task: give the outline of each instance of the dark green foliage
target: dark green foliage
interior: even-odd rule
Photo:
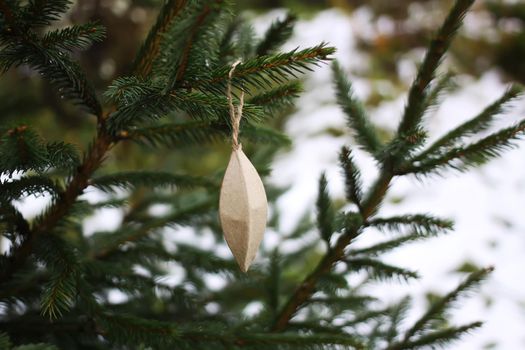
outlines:
[[[347,200],[352,202],[358,206],[361,211],[361,204],[363,195],[362,184],[361,176],[360,171],[354,162],[349,148],[343,146],[340,156],[340,163],[343,170],[345,180],[346,190],[346,196]]]
[[[105,38],[105,28],[98,24],[94,23],[86,23],[88,24],[79,25],[62,29],[51,31],[45,34],[42,38],[42,43],[45,48],[54,48],[65,51],[84,50],[94,43],[101,41]]]
[[[429,236],[435,235],[435,234],[448,231],[453,228],[453,223],[449,220],[440,219],[424,214],[418,214],[414,215],[408,215],[386,218],[375,218],[368,221],[368,225],[383,230],[398,231],[408,227],[413,232],[420,235]]]
[[[248,104],[258,105],[262,106],[265,113],[270,113],[272,114],[278,111],[284,107],[291,107],[294,100],[302,90],[301,85],[297,82],[293,82],[291,83],[283,85],[271,90],[254,96],[248,100]]]
[[[138,171],[136,172],[122,172],[93,178],[90,184],[95,187],[100,189],[105,192],[111,192],[118,188],[120,189],[131,190],[144,186],[170,188],[191,187],[207,185],[212,187],[212,183],[208,179],[192,177],[187,175],[180,175],[158,172]]]
[[[6,72],[10,67],[25,64],[37,71],[54,86],[62,98],[67,98],[90,113],[100,116],[102,108],[92,87],[85,77],[79,65],[68,57],[72,49],[84,48],[92,42],[99,41],[104,37],[104,31],[95,25],[86,25],[78,27],[72,27],[51,32],[41,37],[32,30],[32,26],[47,25],[58,18],[64,10],[67,1],[33,1],[20,10],[20,18],[6,16],[6,20],[11,30],[0,32],[0,44],[2,48],[0,55],[0,71]]]
[[[443,24],[434,37],[431,42],[415,79],[409,91],[408,99],[403,117],[398,129],[399,134],[404,133],[410,135],[415,131],[420,123],[426,108],[428,108],[431,101],[428,97],[434,95],[428,92],[428,88],[435,77],[436,71],[453,38],[470,6],[474,3],[474,0],[457,0],[448,15]]]
[[[388,279],[396,278],[404,280],[408,280],[412,278],[419,278],[417,272],[409,270],[386,264],[380,261],[368,258],[351,258],[345,260],[345,262],[351,270],[356,271],[363,270],[367,270],[370,278],[383,280]]]
[[[239,88],[247,92],[240,134],[247,153],[263,177],[279,147],[290,144],[287,136],[268,126],[269,119],[291,108],[302,87],[294,78],[329,59],[334,49],[324,44],[282,53],[278,49],[291,35],[296,16],[290,15],[273,23],[262,38],[257,38],[251,25],[232,15],[229,1],[167,0],[135,59],[133,70],[114,80],[105,91],[102,104],[73,56],[104,38],[105,30],[98,24],[88,23],[47,31],[43,28],[62,17],[70,2],[57,0],[19,2],[0,0],[0,69],[17,73],[21,64],[41,73],[64,97],[97,117],[96,136],[80,157],[74,145],[60,141],[47,141],[26,125],[2,126],[0,140],[0,234],[9,243],[0,256],[0,348],[11,349],[364,349],[405,349],[444,346],[481,325],[477,323],[461,326],[447,324],[448,312],[458,298],[488,275],[490,268],[474,272],[452,292],[436,299],[418,320],[406,328],[404,320],[411,306],[410,297],[388,306],[368,294],[366,287],[384,280],[409,282],[418,277],[417,271],[383,262],[382,255],[406,244],[451,231],[452,222],[425,214],[379,217],[378,212],[394,177],[410,173],[431,174],[452,167],[464,169],[495,157],[523,133],[524,122],[469,143],[465,140],[487,130],[508,103],[520,94],[515,86],[477,116],[430,145],[425,145],[427,135],[423,116],[440,101],[452,83],[450,73],[434,80],[437,68],[471,1],[458,0],[431,45],[409,94],[406,110],[397,132],[387,144],[381,140],[342,69],[335,62],[333,70],[338,102],[342,107],[358,144],[375,158],[380,176],[366,189],[351,147],[342,147],[340,162],[345,183],[346,201],[330,197],[326,176],[320,176],[315,219],[308,212],[288,236],[280,234],[277,206],[272,206],[269,228],[279,234],[262,248],[249,274],[241,274],[232,257],[222,254],[225,247],[217,218],[219,176],[224,169],[217,169],[216,155],[226,156],[229,150],[231,128],[225,89],[232,63],[243,58],[233,73],[234,103],[239,103]],[[135,150],[128,142],[173,150],[161,171],[153,167],[150,157],[126,172],[111,167],[111,151],[116,144]],[[48,195],[49,206],[33,220],[24,218],[15,201],[30,195]],[[85,235],[82,226],[88,217],[110,208],[118,227]],[[393,236],[371,246],[353,247],[354,240],[372,229],[390,232]],[[106,196],[94,200],[80,196],[96,188]],[[282,190],[266,186],[272,204]],[[206,173],[196,176],[194,164],[203,162]]]
[[[257,46],[256,51],[256,55],[266,55],[271,53],[290,38],[293,32],[293,28],[297,20],[296,16],[292,14],[288,14],[284,19],[273,22],[266,32],[263,38]]]
[[[317,201],[317,216],[318,228],[322,237],[329,245],[331,236],[334,232],[334,228],[333,226],[335,219],[335,212],[332,205],[327,189],[327,181],[325,175],[326,174],[322,174],[319,181],[319,189]]]
[[[45,176],[27,176],[17,180],[8,180],[0,184],[0,201],[3,205],[12,201],[15,200],[32,195],[41,195],[46,194],[57,195],[60,191],[60,189],[52,180]]]
[[[332,66],[337,95],[337,100],[347,117],[349,127],[354,131],[356,140],[363,149],[374,155],[378,154],[383,146],[378,136],[376,131],[364,109],[363,105],[355,96],[350,82],[348,81],[344,72],[336,61]]]
[[[20,16],[22,19],[24,24],[31,26],[31,27],[46,26],[59,19],[71,4],[71,0],[42,1],[40,0],[30,0],[26,6],[27,7],[21,9]]]

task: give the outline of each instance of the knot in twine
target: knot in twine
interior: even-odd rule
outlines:
[[[236,109],[233,103],[232,88],[232,80],[233,74],[236,68],[241,62],[241,60],[237,60],[237,61],[233,63],[228,75],[227,92],[227,98],[229,106],[230,117],[232,128],[232,146],[234,150],[238,150],[241,145],[240,145],[238,140],[239,136],[240,127],[240,123],[242,116],[242,112],[244,101],[244,90],[241,89],[239,100],[239,104]]]

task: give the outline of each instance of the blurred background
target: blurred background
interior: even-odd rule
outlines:
[[[459,322],[481,319],[486,320],[485,328],[457,345],[457,349],[525,349],[525,283],[522,278],[525,268],[525,141],[519,148],[509,151],[501,158],[466,174],[449,172],[443,178],[403,179],[395,183],[382,210],[384,215],[419,212],[428,212],[456,220],[456,229],[452,234],[416,244],[390,255],[386,260],[419,270],[423,278],[409,285],[382,283],[371,291],[385,301],[394,300],[407,293],[414,295],[421,310],[434,293],[442,293],[454,287],[465,272],[481,266],[494,265],[496,269],[492,277],[483,287],[480,294],[462,302],[453,318]],[[262,33],[274,19],[292,10],[300,19],[292,39],[284,48],[304,47],[325,41],[337,47],[336,57],[346,69],[359,97],[367,104],[374,122],[387,139],[401,117],[408,86],[415,74],[431,34],[439,26],[452,2],[448,0],[370,0],[250,0],[237,3],[239,13],[249,21],[257,33]],[[455,84],[427,121],[432,139],[472,116],[501,95],[511,81],[525,83],[525,1],[485,1],[479,0],[473,8],[452,47],[442,70],[456,73]],[[265,245],[272,245],[272,234],[287,234],[308,212],[313,213],[319,173],[327,171],[332,197],[344,197],[343,183],[337,164],[338,151],[343,144],[353,144],[343,114],[335,103],[330,67],[326,64],[304,78],[305,91],[295,106],[273,120],[274,127],[281,128],[292,138],[292,145],[276,156],[267,183],[287,189],[276,201],[283,215],[276,231],[266,237]],[[102,92],[114,78],[129,72],[136,51],[156,16],[161,1],[145,0],[77,0],[62,24],[99,20],[107,29],[107,39],[78,56],[93,84]],[[33,72],[21,70],[4,75],[0,81],[0,116],[4,124],[32,123],[48,139],[65,139],[85,149],[93,134],[95,120],[78,113]],[[213,153],[191,148],[198,158],[186,150],[149,150],[125,143],[116,148],[108,160],[106,170],[148,168],[171,171],[181,168],[186,172],[205,175],[225,166],[229,145],[217,145]],[[86,234],[118,225],[120,214],[108,208],[83,224]],[[504,126],[525,116],[525,99],[521,98],[500,120]],[[357,162],[364,168],[365,183],[370,183],[376,174],[373,161],[357,151]],[[27,215],[36,215],[47,199],[31,197],[22,204]],[[373,232],[360,237],[357,244],[366,245],[378,239]]]

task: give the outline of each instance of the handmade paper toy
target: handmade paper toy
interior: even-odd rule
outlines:
[[[231,89],[231,79],[233,72],[240,61],[233,65],[229,75],[230,79],[228,83],[227,94],[230,110],[232,126],[232,152],[229,163],[222,182],[219,205],[219,213],[221,225],[226,240],[232,252],[242,271],[246,272],[254,259],[266,228],[267,214],[267,200],[263,184],[255,168],[242,150],[242,146],[238,141],[239,128],[242,112],[244,92],[241,90],[239,106],[235,110]]]

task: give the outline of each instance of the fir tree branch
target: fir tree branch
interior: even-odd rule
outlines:
[[[302,90],[300,82],[290,82],[292,83],[285,84],[274,89],[254,96],[247,101],[247,104],[250,104],[260,106],[265,110],[263,111],[270,113],[274,113],[278,111],[284,107],[291,107],[295,99]]]
[[[320,232],[322,238],[329,246],[331,237],[334,232],[333,223],[334,225],[335,212],[333,208],[329,194],[327,190],[327,181],[324,172],[319,179],[319,186],[317,202],[316,204],[317,208],[317,216],[318,228]]]
[[[65,51],[82,50],[88,48],[92,43],[101,41],[105,38],[106,32],[105,28],[99,24],[95,23],[85,23],[87,24],[78,25],[48,32],[42,37],[42,44],[44,48],[57,48]]]
[[[422,103],[426,98],[425,91],[435,76],[435,71],[463,17],[474,0],[457,0],[437,35],[431,43],[415,81],[411,87],[405,113],[394,140],[401,139],[408,133],[413,133],[417,128],[423,113]],[[344,258],[346,248],[359,233],[363,227],[358,224],[350,227],[339,237],[335,245],[323,258],[316,267],[302,282],[288,300],[275,320],[270,330],[275,331],[282,331],[286,329],[289,321],[314,292],[318,281],[324,276],[330,273],[333,265]],[[360,210],[362,223],[366,223],[369,218],[376,213],[395,175],[394,166],[397,154],[389,153],[381,159],[381,169],[378,177],[362,201]]]
[[[344,258],[346,248],[359,234],[362,227],[351,227],[344,232],[338,239],[335,245],[323,258],[312,272],[306,277],[288,300],[273,323],[271,330],[278,332],[285,330],[290,320],[304,303],[307,301],[314,292],[319,280],[330,273],[333,266]],[[394,174],[385,167],[382,172],[372,187],[363,203],[361,216],[364,223],[377,209],[388,189],[390,182]]]
[[[428,98],[428,88],[435,76],[438,67],[464,17],[468,10],[475,0],[456,0],[452,8],[443,24],[430,43],[429,47],[415,79],[409,91],[408,99],[402,120],[398,128],[398,135],[411,135],[417,130],[427,107]]]
[[[200,13],[197,17],[193,25],[190,30],[188,35],[178,63],[179,65],[176,72],[174,82],[172,85],[175,86],[182,81],[185,75],[190,55],[195,39],[200,28],[212,11],[212,7],[208,4],[205,4]],[[214,2],[218,3],[222,2],[222,0],[215,0]]]
[[[345,182],[345,187],[347,200],[351,201],[353,203],[358,207],[360,212],[362,213],[362,200],[363,195],[361,174],[359,169],[354,162],[351,152],[351,150],[346,146],[342,148],[340,155],[340,164],[344,172]]]
[[[474,135],[489,128],[495,116],[504,112],[507,105],[521,95],[523,91],[521,87],[513,84],[500,98],[487,107],[475,117],[463,123],[446,134],[437,140],[425,150],[409,161],[412,163],[422,161],[430,157],[434,157],[465,137]]]
[[[191,122],[168,124],[162,124],[157,126],[147,127],[121,131],[117,136],[121,139],[134,141],[140,144],[152,147],[166,146],[171,147],[182,147],[194,145],[201,145],[205,143],[210,143],[222,140],[226,133],[226,128],[219,128],[219,125],[209,121],[191,121]]]
[[[24,9],[22,15],[25,21],[31,23],[32,27],[49,25],[53,22],[59,20],[61,16],[71,6],[72,2],[71,0],[30,0],[28,4]]]
[[[12,253],[9,260],[10,262],[8,267],[0,272],[0,283],[6,282],[19,268],[23,266],[27,258],[33,251],[33,247],[34,239],[41,235],[50,234],[59,222],[72,208],[77,198],[88,185],[90,176],[99,167],[112,143],[111,138],[101,129],[99,134],[95,139],[92,146],[84,158],[81,164],[64,191],[59,194],[57,198],[46,212],[42,216],[38,218],[32,229],[28,232],[27,237]]]
[[[400,350],[419,349],[423,347],[430,346],[434,347],[436,346],[443,347],[457,340],[466,334],[482,326],[482,322],[474,322],[463,326],[455,327],[450,327],[440,330],[430,332],[416,339],[401,343],[395,343],[389,346],[386,350]]]
[[[49,281],[44,288],[41,302],[42,314],[52,319],[56,319],[71,308],[74,302],[76,296],[77,280],[81,272],[81,266],[73,248],[58,236],[46,235],[39,237],[37,244],[36,254],[38,258],[42,260],[51,271]]]
[[[421,214],[414,215],[409,215],[397,216],[386,218],[375,218],[368,221],[366,225],[375,227],[381,230],[387,229],[390,230],[399,231],[407,227],[413,232],[419,235],[434,235],[439,232],[448,231],[453,229],[453,222],[450,220],[437,218],[429,215]]]
[[[466,145],[454,147],[443,154],[436,157],[430,157],[415,164],[404,168],[396,172],[398,174],[404,174],[413,173],[422,175],[434,172],[439,172],[440,169],[449,167],[459,170],[465,170],[469,167],[480,165],[491,159],[499,156],[502,152],[515,146],[513,142],[521,137],[525,131],[525,120],[522,120],[516,125],[498,131],[476,142]]]
[[[18,40],[12,40],[5,44],[0,53],[0,71],[7,71],[11,66],[16,65],[27,64],[40,73],[57,89],[60,95],[69,99],[75,104],[83,108],[88,112],[93,114],[100,118],[102,117],[102,108],[99,102],[93,87],[86,78],[80,66],[67,55],[57,47],[46,47],[42,41],[36,34],[29,30],[25,30],[17,27],[17,36]],[[96,34],[91,37],[96,39]]]
[[[333,63],[332,67],[337,95],[337,103],[341,106],[347,117],[347,121],[350,127],[354,132],[356,141],[367,151],[374,156],[378,155],[383,146],[378,136],[374,126],[371,124],[370,119],[365,110],[363,105],[355,96],[350,82],[346,79],[344,71],[337,62]]]
[[[263,56],[271,53],[274,49],[278,47],[291,37],[293,33],[293,28],[296,22],[297,22],[297,18],[294,14],[288,13],[285,18],[281,20],[277,20],[273,22],[264,35],[262,41],[257,45],[256,52],[256,56]]]
[[[410,342],[411,338],[419,332],[423,331],[430,321],[439,315],[464,293],[477,285],[489,275],[493,270],[492,266],[488,268],[482,269],[473,273],[455,289],[431,305],[431,306],[414,324],[411,328],[406,331],[400,344],[400,349],[404,349],[403,344]]]
[[[378,279],[387,279],[398,278],[407,281],[410,279],[416,279],[420,277],[417,272],[384,263],[378,260],[367,258],[349,258],[343,260],[351,271],[356,271],[365,270],[371,278]]]
[[[329,55],[333,54],[336,50],[332,47],[328,47],[326,43],[299,51],[296,49],[289,52],[253,58],[246,61],[238,65],[232,75],[232,85],[240,87],[243,82],[264,88],[271,87],[273,83],[283,84],[284,76],[293,76],[306,70],[311,70],[310,65],[318,65],[321,61],[329,59]],[[191,85],[191,88],[207,90],[212,93],[223,94],[225,84],[231,67],[229,65],[220,68],[212,72],[212,78],[199,80]]]
[[[178,188],[202,186],[215,186],[212,182],[204,178],[195,177],[187,175],[180,175],[163,172],[141,171],[128,171],[126,172],[120,172],[97,177],[90,180],[89,184],[105,192],[115,192],[115,189],[133,190],[144,186],[151,187]]]
[[[109,240],[104,242],[104,246],[97,246],[88,254],[91,259],[95,259],[102,260],[106,259],[116,252],[122,245],[128,242],[134,242],[150,234],[154,231],[170,225],[180,225],[192,219],[200,212],[205,212],[209,209],[213,199],[209,198],[200,201],[196,201],[189,206],[164,217],[154,219],[149,221],[145,220],[143,225],[137,228],[124,227],[124,229],[117,234],[116,233],[112,234]]]
[[[422,239],[424,236],[414,233],[404,235],[396,238],[378,243],[367,247],[355,249],[350,250],[348,256],[357,256],[361,255],[372,256],[376,256],[384,252],[388,252],[404,245],[404,244]]]
[[[136,58],[134,72],[141,77],[146,77],[151,71],[153,63],[159,52],[163,35],[168,29],[171,23],[180,13],[185,7],[187,3],[187,0],[168,0],[160,12],[160,13],[155,24],[150,31]]]

